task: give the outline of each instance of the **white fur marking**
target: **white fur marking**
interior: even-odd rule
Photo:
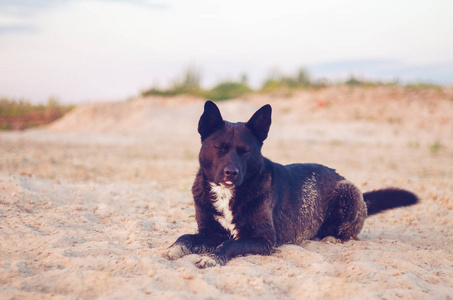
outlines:
[[[215,196],[215,200],[213,204],[215,208],[221,215],[214,216],[217,221],[231,234],[234,239],[238,236],[238,232],[235,226],[232,222],[233,218],[232,212],[229,206],[230,201],[233,197],[234,193],[233,189],[225,187],[218,185],[214,183],[210,183],[211,187],[211,193]]]
[[[319,216],[315,212],[316,205],[316,201],[318,197],[317,182],[316,174],[312,173],[311,177],[305,180],[302,185],[302,191],[301,196],[303,197],[302,202],[300,209],[300,218],[303,220],[313,220],[313,222],[309,222],[306,226],[302,231],[299,237],[300,241],[310,239],[317,229],[318,224],[321,224],[322,220],[318,220]]]

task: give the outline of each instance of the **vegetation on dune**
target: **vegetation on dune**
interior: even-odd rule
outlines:
[[[40,104],[32,104],[23,100],[12,100],[5,98],[0,98],[0,130],[22,130],[33,127],[47,124],[59,118],[71,110],[75,106],[71,105],[62,105],[54,98],[49,98],[49,99],[46,105]]]
[[[420,89],[431,88],[440,89],[441,86],[427,82],[419,82],[404,84],[397,79],[389,81],[367,79],[365,78],[352,75],[344,81],[333,83],[326,79],[318,79],[314,80],[306,68],[301,68],[292,74],[284,74],[277,71],[272,72],[263,82],[260,88],[253,89],[247,84],[247,75],[242,75],[241,80],[225,80],[218,83],[210,89],[206,89],[201,86],[201,75],[197,68],[187,68],[180,77],[176,80],[166,89],[161,89],[157,87],[153,87],[141,92],[141,96],[145,97],[150,96],[173,96],[185,94],[212,100],[223,100],[241,97],[251,92],[272,93],[276,93],[280,92],[289,93],[294,90],[323,88],[328,86],[337,85],[345,85],[351,87],[374,88],[372,87],[386,86],[403,87],[409,89]]]
[[[398,79],[393,80],[391,81],[373,80],[362,78],[357,77],[353,75],[351,75],[348,79],[344,81],[344,84],[351,87],[363,87],[368,88],[372,87],[385,86],[402,86],[402,85]]]
[[[210,90],[204,92],[203,96],[207,99],[216,100],[225,100],[239,97],[252,91],[246,82],[226,81],[219,83]]]
[[[196,96],[200,96],[203,94],[203,90],[200,85],[201,81],[201,77],[200,73],[197,69],[193,68],[187,68],[184,72],[181,78],[174,80],[170,87],[166,89],[160,89],[156,87],[151,88],[142,92],[141,94],[143,97],[150,96],[174,96],[182,94],[192,95]]]
[[[155,86],[140,93],[142,97],[152,96],[174,96],[183,94],[195,96],[213,100],[224,100],[239,97],[252,91],[247,82],[245,74],[240,81],[229,80],[220,82],[211,89],[203,89],[201,86],[201,79],[200,72],[194,68],[187,68],[184,72],[180,79],[175,80],[169,88],[165,89],[160,89]]]
[[[351,75],[348,79],[343,82],[338,83],[343,84],[347,86],[354,87],[361,87],[368,88],[384,86],[403,87],[409,89],[417,90],[422,89],[439,89],[443,86],[425,81],[419,81],[403,84],[399,79],[395,79],[390,81],[376,80],[361,78]]]
[[[293,75],[280,74],[279,72],[273,72],[264,82],[260,90],[263,92],[274,92],[278,90],[285,89],[304,89],[312,87],[313,83],[309,73],[307,69],[301,68]]]
[[[240,97],[246,94],[254,91],[248,84],[247,79],[247,75],[242,75],[241,80],[237,81],[233,80],[225,80],[218,83],[210,89],[203,89],[201,86],[201,79],[200,72],[193,68],[187,68],[179,80],[175,80],[169,88],[163,89],[153,87],[141,92],[141,96],[145,97],[150,96],[173,96],[183,94],[191,95],[213,100],[225,100]],[[286,75],[274,73],[265,80],[262,86],[258,91],[265,92],[275,92],[284,89],[294,89],[315,87],[317,84],[311,81],[309,73],[306,68],[302,68],[294,75]]]

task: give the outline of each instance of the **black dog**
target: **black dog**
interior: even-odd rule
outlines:
[[[321,239],[329,237],[343,241],[355,238],[360,232],[367,216],[386,209],[415,204],[418,200],[416,195],[402,189],[383,189],[362,194],[358,188],[331,169],[318,164],[293,164],[284,166],[270,161],[261,155],[261,149],[263,142],[267,137],[271,122],[271,105],[265,105],[255,113],[247,123],[232,123],[224,121],[217,106],[209,100],[205,105],[198,127],[202,142],[199,158],[200,167],[192,189],[195,204],[198,233],[183,235],[169,248],[162,254],[169,259],[176,259],[185,255],[195,253],[209,253],[195,264],[201,268],[224,264],[233,257],[249,254],[270,255],[277,246],[288,243],[297,243],[309,239]]]

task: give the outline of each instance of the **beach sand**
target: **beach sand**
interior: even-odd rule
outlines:
[[[197,269],[194,264],[201,256],[191,255],[169,262],[160,253],[183,234],[197,232],[190,189],[197,169],[197,159],[200,142],[196,129],[203,107],[203,100],[185,97],[140,99],[114,103],[89,104],[76,109],[47,127],[19,132],[0,132],[0,299],[7,299],[265,299],[297,298],[308,299],[453,299],[453,88],[414,89],[395,87],[360,88],[332,87],[325,89],[268,95],[255,94],[239,99],[218,103],[224,118],[230,121],[245,121],[262,105],[269,103],[273,106],[273,124],[262,151],[265,156],[278,163],[313,162],[329,165],[364,191],[392,186],[408,189],[419,195],[421,202],[414,206],[387,211],[367,219],[359,240],[336,244],[313,241],[281,246],[270,256],[253,255],[235,258],[222,267]]]

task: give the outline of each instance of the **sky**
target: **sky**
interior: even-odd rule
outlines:
[[[210,87],[221,80],[238,80],[246,73],[250,85],[256,88],[271,74],[276,72],[292,74],[302,67],[308,68],[313,79],[326,78],[333,81],[346,79],[352,75],[368,79],[430,82],[453,85],[453,0],[370,0],[364,1],[342,0],[292,1],[242,0],[65,0],[0,0],[0,97],[26,100],[37,103],[46,103],[49,97],[57,98],[62,103],[76,103],[122,100],[135,96],[151,86],[168,87],[186,68],[194,68],[200,71],[203,87]]]

